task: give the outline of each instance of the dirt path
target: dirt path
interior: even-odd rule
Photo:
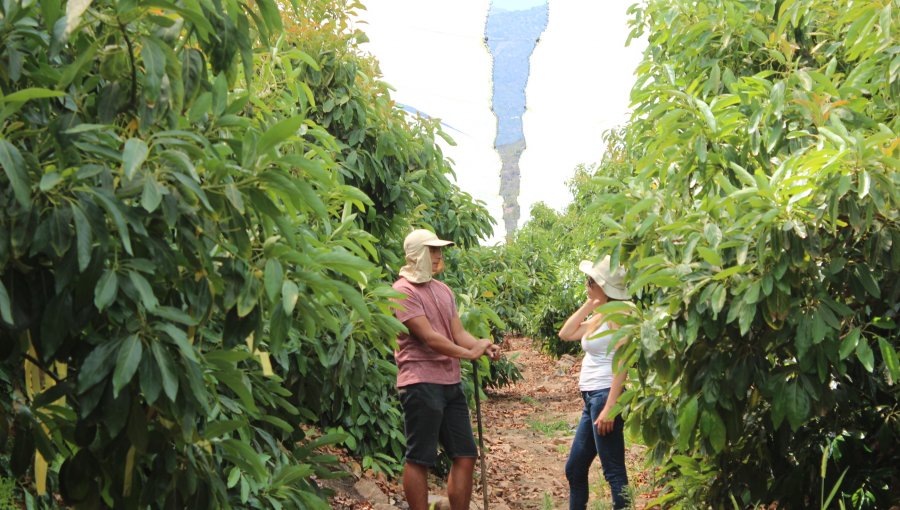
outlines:
[[[580,359],[571,357],[555,360],[535,350],[529,339],[512,338],[505,341],[504,352],[518,364],[525,379],[514,385],[489,392],[487,401],[482,403],[485,445],[487,450],[489,501],[491,510],[542,510],[567,508],[568,488],[564,473],[564,466],[576,425],[581,415],[582,406],[577,387]],[[651,477],[643,466],[644,448],[633,444],[626,453],[630,482],[636,493],[636,508],[644,508],[653,493]],[[590,509],[610,509],[609,490],[596,461],[590,475],[591,485]],[[399,482],[380,481],[379,485],[395,508],[405,509]],[[346,495],[340,495],[332,503],[333,508],[375,508],[359,501],[351,505],[340,505],[335,502],[352,500]],[[476,482],[472,508],[482,508],[481,485]],[[446,494],[441,480],[431,480],[431,489],[434,494]],[[476,471],[476,481],[480,476],[479,467]]]

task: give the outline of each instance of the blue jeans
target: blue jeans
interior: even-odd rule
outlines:
[[[628,504],[625,489],[628,484],[625,462],[624,436],[623,431],[624,423],[621,417],[615,417],[613,430],[604,436],[598,435],[594,422],[606,404],[609,389],[581,392],[585,405],[573,442],[565,468],[566,475],[570,489],[570,510],[586,508],[589,496],[588,476],[590,467],[595,457],[599,455],[604,476],[610,486],[615,509],[626,508]]]

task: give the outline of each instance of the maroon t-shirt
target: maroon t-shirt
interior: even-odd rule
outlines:
[[[403,293],[408,297],[395,301],[403,307],[395,310],[395,317],[402,322],[421,316],[425,316],[434,330],[455,342],[451,329],[452,319],[457,316],[457,310],[452,290],[445,284],[434,279],[417,285],[402,277],[392,286],[396,290]],[[402,387],[417,383],[454,384],[461,382],[459,359],[444,355],[435,351],[418,338],[406,333],[401,333],[398,337],[398,348],[395,354],[398,370],[397,386]]]

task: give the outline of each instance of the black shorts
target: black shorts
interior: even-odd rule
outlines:
[[[465,457],[477,458],[477,451],[471,425],[466,398],[460,384],[447,385],[426,383],[417,383],[399,389],[400,400],[403,407],[407,448],[405,457],[407,462],[430,467],[435,465],[437,457],[438,442],[450,458]]]

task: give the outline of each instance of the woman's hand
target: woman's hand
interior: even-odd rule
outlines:
[[[586,304],[590,304],[592,311],[601,305],[605,304],[609,300],[600,286],[596,283],[587,287],[587,300]]]
[[[600,298],[593,296],[589,296],[585,304],[591,308],[589,309],[594,310],[598,307],[606,303],[606,301]]]
[[[610,410],[608,408],[604,408],[598,416],[594,423],[597,430],[600,435],[605,435],[613,431],[614,425],[614,419],[609,419]]]

